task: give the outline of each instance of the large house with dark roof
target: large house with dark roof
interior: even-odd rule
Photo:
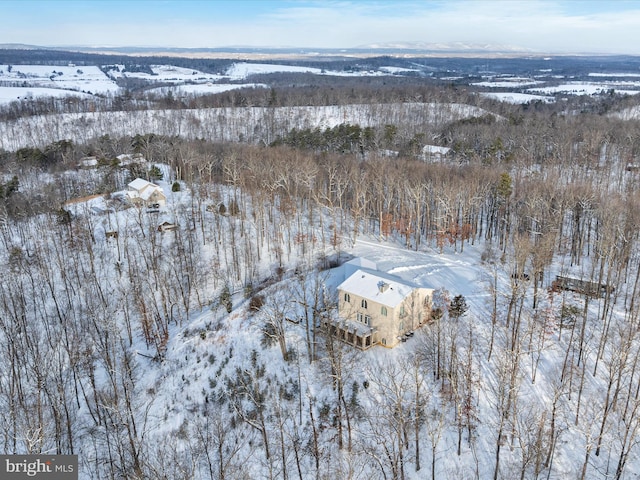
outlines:
[[[379,271],[373,262],[363,259],[354,259],[344,265],[345,279],[337,288],[339,296],[338,309],[339,320],[327,325],[338,338],[358,348],[365,349],[377,344],[389,347],[393,347],[429,320],[431,311],[433,289],[422,287],[399,277]]]

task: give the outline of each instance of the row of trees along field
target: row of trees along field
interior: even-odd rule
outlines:
[[[225,144],[151,136],[143,143],[148,161],[166,163],[182,187],[167,209],[180,228],[170,236],[159,233],[153,215],[127,208],[105,217],[89,214],[59,215],[62,202],[81,192],[105,193],[125,187],[128,171],[113,161],[87,173],[64,171],[77,152],[100,151],[116,144],[133,152],[132,138],[98,140],[92,145],[72,145],[50,165],[12,152],[4,153],[0,227],[2,281],[0,285],[0,442],[5,453],[80,453],[83,478],[409,478],[416,469],[430,477],[509,478],[624,476],[637,466],[640,394],[637,291],[640,287],[638,170],[625,168],[638,156],[637,122],[623,122],[593,113],[562,115],[531,110],[512,111],[511,122],[455,122],[437,133],[457,151],[453,161],[431,165],[410,157],[391,158],[298,149]],[[418,334],[411,355],[391,363],[362,356],[322,331],[320,319],[335,308],[335,296],[324,288],[323,273],[314,269],[319,258],[350,248],[362,234],[401,242],[408,251],[449,252],[481,249],[485,301],[467,310],[463,298],[440,289],[435,297],[433,321]],[[549,292],[554,273],[579,267],[586,279],[609,286],[602,298]],[[233,339],[238,323],[257,330],[259,341]],[[213,310],[209,321],[190,325],[207,306]],[[285,311],[282,295],[295,300],[293,311]],[[276,351],[284,369],[268,368]],[[252,308],[233,310],[243,295]],[[282,320],[293,315],[301,319],[298,327]],[[119,232],[107,241],[106,230]]]

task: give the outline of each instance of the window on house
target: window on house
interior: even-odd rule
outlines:
[[[365,309],[367,309],[367,302],[364,298],[361,302],[361,307]]]
[[[346,303],[350,303],[350,295],[347,293],[345,293],[344,296],[344,300]]]
[[[402,317],[406,315],[406,313],[404,305],[402,305],[400,309],[400,311],[399,315]]]
[[[364,319],[364,323],[369,326],[370,326],[371,322],[371,317],[369,315],[365,315]]]
[[[387,308],[383,306],[381,308],[381,315],[383,316],[387,316],[388,314]]]
[[[357,313],[357,319],[359,322],[363,322],[364,320],[364,315],[361,313]]]

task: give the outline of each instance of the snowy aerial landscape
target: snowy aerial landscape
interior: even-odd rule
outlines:
[[[160,58],[92,53],[0,49],[0,400],[0,444],[5,454],[78,454],[80,479],[428,479],[633,479],[640,473],[640,95],[640,63],[636,57],[446,57],[338,54],[297,59]],[[358,275],[383,279],[370,293],[358,288]],[[398,295],[397,304],[380,303],[384,293]],[[413,303],[416,291],[427,292],[428,299]],[[389,323],[397,334],[381,338]]]
[[[462,75],[451,77],[452,67],[438,59],[421,59],[395,60],[400,66],[391,66],[369,61],[343,65],[338,62],[327,62],[327,68],[316,66],[318,62],[298,61],[299,65],[273,62],[267,63],[240,61],[228,61],[206,73],[197,69],[164,64],[149,64],[142,68],[135,68],[122,64],[101,64],[79,67],[73,63],[62,65],[24,65],[0,64],[0,104],[6,104],[17,100],[51,96],[56,97],[86,97],[122,94],[126,89],[121,86],[123,80],[138,80],[144,83],[149,91],[158,90],[164,95],[170,90],[177,96],[202,95],[243,88],[268,88],[267,84],[247,82],[253,77],[274,74],[302,74],[327,77],[393,77],[422,78],[448,81],[452,77],[459,83],[482,88],[495,98],[503,95],[511,103],[526,103],[538,100],[553,101],[549,94],[590,95],[615,91],[625,95],[640,94],[640,72],[600,72],[567,70],[562,58],[548,59],[533,58],[525,71],[534,70],[534,74],[528,77],[518,76],[516,72],[510,73],[491,71],[489,65],[481,65],[488,70],[479,73],[466,66],[454,65]],[[523,68],[519,60],[505,63],[516,70]],[[497,64],[502,70],[505,65],[504,61]],[[545,63],[552,63],[556,68],[549,68]],[[502,90],[512,95],[507,95],[494,90]],[[618,68],[614,62],[611,68]]]

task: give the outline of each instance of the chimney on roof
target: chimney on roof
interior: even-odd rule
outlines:
[[[390,285],[387,283],[381,280],[377,285],[380,293],[383,293],[388,290]]]

